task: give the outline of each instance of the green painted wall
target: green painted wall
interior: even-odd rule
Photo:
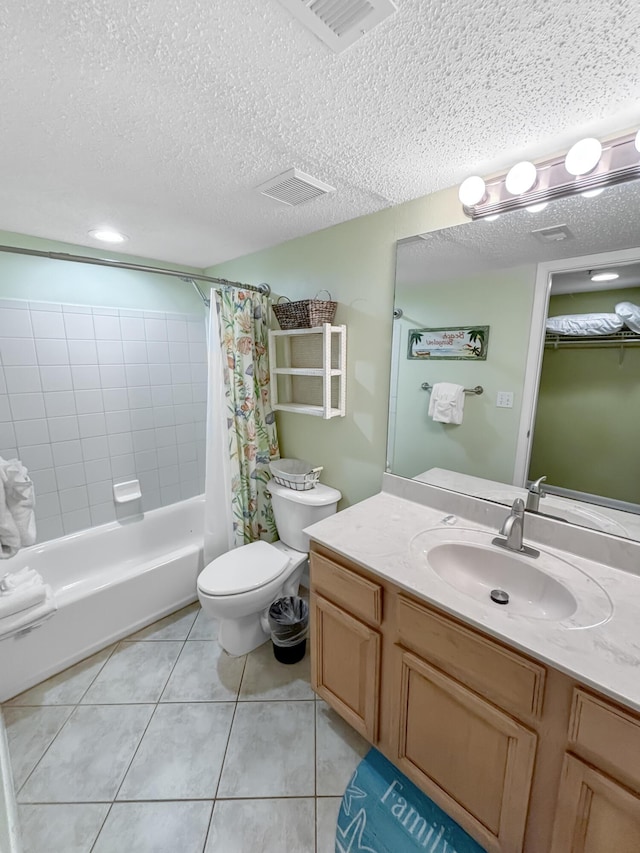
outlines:
[[[348,325],[347,416],[328,421],[300,414],[280,413],[278,421],[282,455],[304,458],[316,465],[324,465],[323,481],[341,490],[344,496],[343,505],[359,501],[379,491],[385,464],[396,241],[413,234],[458,225],[465,220],[454,188],[433,195],[362,217],[211,268],[207,273],[256,284],[266,280],[275,291],[293,299],[308,298],[325,287],[339,303],[335,322]]]
[[[199,313],[205,311],[202,302],[191,285],[178,278],[145,273],[0,252],[0,298],[17,298],[51,302],[60,302],[98,306]],[[203,271],[101,249],[94,249],[7,232],[0,231],[0,244],[51,252],[62,252],[185,270],[195,273]]]
[[[585,492],[640,504],[640,456],[637,451],[640,419],[640,348],[627,347],[620,364],[620,348],[545,349],[529,475],[532,480],[546,473],[550,483]],[[640,288],[554,296],[550,301],[549,315],[603,311],[612,312],[617,301],[630,301],[640,305]]]
[[[502,482],[511,482],[513,475],[537,266],[531,264],[417,287],[398,284],[397,304],[405,314],[398,322],[400,332],[394,451],[392,465],[393,472],[410,478],[434,466]],[[446,327],[490,325],[487,360],[470,362],[447,360],[421,361],[407,358],[408,334],[410,329],[424,327]],[[480,396],[466,395],[463,424],[458,425],[437,423],[428,417],[429,394],[419,387],[424,382],[452,382],[466,387],[483,386],[484,394]],[[514,392],[514,408],[496,408],[497,391]]]

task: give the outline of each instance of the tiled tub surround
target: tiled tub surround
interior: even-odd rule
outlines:
[[[3,708],[9,739],[25,853],[123,853],[247,853],[250,849],[268,853],[334,853],[336,814],[348,779],[369,746],[323,703],[315,700],[309,684],[309,658],[291,667],[276,663],[269,643],[241,659],[228,657],[214,640],[216,628],[193,604],[15,698]]]
[[[203,492],[204,483],[207,358],[204,316],[3,299],[0,303],[0,456],[20,458],[29,470],[36,487],[38,542],[116,520],[112,483],[138,478],[142,489],[142,506],[133,504],[134,511],[155,509]]]

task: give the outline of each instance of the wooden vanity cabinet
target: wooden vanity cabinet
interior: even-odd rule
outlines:
[[[640,853],[640,715],[619,707],[562,674],[473,629],[317,543],[311,543],[311,585],[312,686],[317,693],[491,853]]]
[[[378,714],[380,690],[380,657],[381,635],[339,607],[317,595],[311,594],[311,605],[312,686],[315,691],[324,699],[357,731],[373,744],[378,742]]]
[[[552,853],[596,853],[609,850],[616,853],[638,853],[640,849],[640,721],[638,717],[578,687],[574,692],[569,724],[568,749],[577,756],[567,753],[564,761],[553,838]]]
[[[378,733],[382,635],[373,626],[379,626],[382,619],[382,587],[347,568],[315,553],[312,560],[311,614],[312,688],[339,713],[357,731],[373,744],[378,743]],[[329,601],[325,594],[334,600]]]
[[[396,737],[393,753],[396,765],[489,851],[516,851],[522,848],[536,748],[536,735],[511,717],[416,656],[397,646],[400,685]]]

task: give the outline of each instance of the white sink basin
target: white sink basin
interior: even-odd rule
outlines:
[[[562,558],[545,551],[535,558],[506,550],[491,544],[495,534],[476,529],[464,528],[438,527],[416,535],[409,546],[413,560],[431,571],[450,587],[490,609],[497,612],[530,619],[564,622],[568,627],[579,628],[591,627],[610,619],[613,608],[608,595],[599,584],[576,566]],[[498,603],[506,597],[493,591],[508,594],[508,603]]]
[[[486,546],[456,542],[433,546],[429,551],[427,558],[432,569],[446,582],[460,591],[479,600],[491,601],[491,591],[498,590],[506,592],[509,597],[508,603],[496,606],[508,608],[509,612],[540,619],[562,620],[572,615],[577,610],[577,601],[568,589],[549,575],[535,567],[535,560]]]

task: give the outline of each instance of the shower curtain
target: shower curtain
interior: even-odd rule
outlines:
[[[269,462],[280,457],[274,413],[271,408],[270,382],[268,360],[268,300],[264,295],[226,286],[219,290],[212,290],[209,332],[209,375],[206,491],[205,558],[207,562],[229,549],[260,539],[276,541],[277,533],[266,485],[270,477]]]

